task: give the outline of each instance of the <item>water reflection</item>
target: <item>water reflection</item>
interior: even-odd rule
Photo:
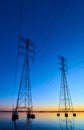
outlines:
[[[59,121],[60,130],[74,130],[74,118],[72,118],[66,117],[62,118],[60,116]]]
[[[13,121],[13,126],[14,130],[32,130],[32,119],[27,119],[25,120],[17,120]]]

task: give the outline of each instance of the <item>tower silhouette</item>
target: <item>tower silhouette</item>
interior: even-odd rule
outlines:
[[[57,116],[60,116],[60,112],[65,112],[65,117],[68,117],[68,112],[72,111],[73,112],[75,111],[73,110],[73,106],[70,93],[67,81],[66,74],[66,59],[64,57],[60,56],[58,58],[60,62],[59,61],[61,73],[61,82],[60,89],[59,104],[59,111],[58,109],[59,113],[57,113]],[[76,116],[76,114],[74,113],[73,114],[73,116]]]
[[[22,37],[20,39],[20,44],[18,46],[18,55],[20,55],[24,56],[24,60],[22,72],[21,78],[20,82],[18,95],[16,107],[13,111],[12,118],[12,120],[14,120],[18,119],[18,110],[25,110],[27,113],[27,117],[30,118],[35,118],[35,115],[33,114],[32,107],[33,109],[32,100],[31,87],[30,74],[29,60],[32,59],[34,62],[34,54],[35,56],[34,48],[34,44],[28,39],[26,39]]]

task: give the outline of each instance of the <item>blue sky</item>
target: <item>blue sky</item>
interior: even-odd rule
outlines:
[[[68,69],[68,73],[67,77],[69,85],[73,103],[79,106],[84,105],[83,98],[84,100],[84,68],[83,70],[84,64],[84,16],[83,18],[84,12],[84,1],[82,0],[30,0],[24,0],[23,17],[22,26],[22,30],[21,34],[23,37],[27,37],[32,40],[35,44],[35,48],[36,52],[35,61],[32,65],[31,68],[31,76],[32,88],[33,102],[34,106],[57,106],[58,102],[60,82],[60,73],[58,62],[57,55],[63,55],[66,59],[67,57]],[[19,40],[19,28],[20,6],[20,0],[1,0],[0,3],[0,91],[0,106],[4,106],[7,105],[12,106],[13,102],[15,103],[16,101],[19,84],[14,80],[16,63],[17,48]],[[66,5],[67,1],[69,1],[68,4],[67,3]],[[20,65],[20,60],[19,63]]]

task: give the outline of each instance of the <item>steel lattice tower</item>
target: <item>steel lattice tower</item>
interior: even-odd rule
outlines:
[[[67,118],[68,114],[67,113],[71,111],[73,111],[73,107],[70,93],[67,81],[66,74],[66,59],[63,57],[60,56],[58,57],[60,62],[59,61],[61,73],[61,82],[60,89],[59,104],[59,111],[61,112],[65,112],[65,115]],[[76,116],[75,112],[74,114],[73,112],[73,116]],[[57,115],[58,116],[60,116],[59,112]]]
[[[18,46],[18,54],[24,56],[24,60],[22,72],[21,78],[20,82],[18,95],[16,107],[14,112],[13,113],[13,118],[16,119],[18,118],[18,114],[17,113],[19,109],[22,110],[28,111],[27,112],[27,117],[30,118],[34,118],[35,115],[32,114],[32,107],[33,109],[32,100],[31,87],[30,76],[29,61],[29,60],[31,57],[34,61],[34,56],[35,54],[34,49],[34,45],[29,39],[25,39],[21,37],[20,40],[20,44]],[[22,43],[24,44],[21,44]]]

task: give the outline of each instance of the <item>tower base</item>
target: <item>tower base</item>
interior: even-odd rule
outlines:
[[[60,116],[60,113],[57,113],[57,116]]]
[[[19,115],[18,115],[16,110],[15,109],[12,113],[12,121],[14,121],[18,119],[19,119]]]
[[[76,117],[76,113],[73,113],[73,117]]]
[[[68,113],[65,113],[65,117],[68,117]]]
[[[27,116],[28,119],[32,118],[30,119],[35,119],[35,114],[32,114],[28,113]]]

